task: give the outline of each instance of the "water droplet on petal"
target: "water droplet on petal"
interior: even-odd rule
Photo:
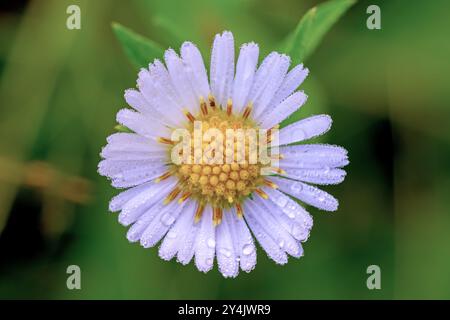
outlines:
[[[302,191],[303,187],[300,183],[293,183],[291,186],[291,190],[295,192],[299,192]]]
[[[175,221],[175,219],[171,214],[167,213],[165,214],[161,217],[161,221],[164,225],[169,226]]]
[[[250,255],[254,250],[254,246],[251,244],[247,244],[243,246],[242,253],[245,255]]]
[[[275,201],[276,201],[277,205],[282,208],[286,205],[287,201],[288,200],[284,197],[280,196],[281,197],[277,197]]]
[[[177,233],[174,231],[172,230],[168,232],[167,237],[173,239],[177,237]]]
[[[300,240],[304,239],[305,235],[305,230],[298,225],[296,224],[295,223],[292,227],[292,228],[291,232],[295,239]]]
[[[230,250],[226,249],[227,248],[223,248],[218,251],[223,255],[227,257],[230,257],[231,255],[231,254]]]
[[[214,239],[210,238],[207,240],[207,246],[210,248],[215,248],[216,243]]]

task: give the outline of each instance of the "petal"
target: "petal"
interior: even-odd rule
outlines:
[[[321,135],[328,131],[331,127],[332,121],[330,116],[326,115],[317,115],[299,121],[281,129],[279,133],[279,144],[284,145],[305,140],[309,139],[313,137]]]
[[[141,192],[133,197],[124,204],[122,206],[122,210],[119,215],[118,219],[121,224],[126,226],[134,222],[147,210],[157,202],[161,200],[163,196],[167,193],[169,189],[173,188],[177,182],[176,179],[172,177],[159,183],[154,183],[152,184]]]
[[[284,79],[280,87],[275,94],[270,103],[271,106],[274,106],[278,104],[291,94],[297,89],[307,76],[309,72],[308,68],[304,68],[302,64],[295,66],[291,71],[290,70]]]
[[[181,113],[183,106],[183,102],[172,82],[170,75],[168,71],[160,60],[156,59],[153,63],[149,65],[149,71],[151,76],[153,80],[153,84],[156,90],[156,95],[159,99],[154,102],[162,103],[160,109],[165,116],[168,108],[172,112],[176,112]]]
[[[129,242],[137,242],[142,236],[144,232],[151,223],[156,217],[164,208],[165,206],[162,201],[162,195],[157,200],[157,202],[154,202],[152,206],[145,210],[133,224],[129,229],[126,236]]]
[[[263,225],[270,237],[277,243],[280,248],[293,257],[300,257],[303,253],[303,249],[299,242],[291,234],[291,225],[287,223],[282,212],[269,201],[261,199],[260,197],[256,197],[254,201],[252,201],[254,205],[260,213],[260,214],[257,218],[261,225]]]
[[[166,150],[166,146],[162,145],[154,140],[146,138],[137,134],[133,133],[127,133],[119,132],[111,135],[107,137],[107,144],[106,148],[116,151],[161,151]]]
[[[314,169],[305,169],[287,168],[283,168],[286,173],[281,175],[293,179],[298,180],[315,184],[324,185],[330,185],[337,184],[341,183],[344,179],[346,175],[345,171],[341,169],[332,169],[328,168]]]
[[[127,171],[138,170],[142,168],[142,170],[154,169],[161,168],[163,163],[153,160],[155,159],[145,160],[121,160],[107,159],[100,162],[98,166],[98,170],[99,174],[111,178],[118,174],[126,174]]]
[[[296,92],[290,96],[278,105],[271,109],[267,108],[263,115],[260,118],[261,126],[264,128],[271,128],[286,118],[299,108],[306,102],[307,98],[306,94],[303,92]]]
[[[202,215],[200,223],[200,227],[195,241],[195,264],[199,271],[205,272],[205,273],[212,269],[214,260],[216,243],[215,240],[215,228],[213,224],[212,213],[212,208],[209,206],[207,206]]]
[[[296,230],[292,230],[293,236],[299,240],[304,239],[303,241],[307,239],[310,231],[313,225],[313,221],[312,217],[303,207],[290,197],[283,193],[277,190],[270,188],[264,187],[263,189],[269,196],[269,200],[280,208],[285,215],[290,219],[292,219],[303,228]]]
[[[126,91],[125,89],[124,97],[128,105],[132,107],[137,111],[143,114],[151,114],[155,112],[156,112],[153,108],[145,98],[141,92],[134,89],[127,89]]]
[[[338,207],[338,201],[332,196],[324,191],[317,188],[304,183],[287,179],[271,177],[271,180],[276,183],[279,187],[281,191],[285,192],[298,199],[317,208],[328,211],[336,211]]]
[[[221,34],[216,34],[214,41],[211,54],[210,81],[212,94],[214,95],[218,103],[223,106],[227,105],[227,101],[231,96],[232,84],[234,76],[234,42],[233,33],[226,31]]]
[[[124,160],[152,160],[156,163],[162,164],[168,162],[168,154],[167,150],[157,151],[130,151],[112,150],[109,148],[104,148],[100,155],[104,158],[111,160],[118,160],[116,161]]]
[[[262,201],[262,203],[273,216],[282,227],[297,240],[303,242],[307,240],[309,236],[310,230],[312,226],[312,218],[308,213],[304,214],[305,211],[301,206],[299,211],[298,209],[299,205],[296,202],[285,195],[289,200],[294,202],[294,204],[288,204],[282,207],[276,202],[272,198],[272,193],[268,193],[271,191],[279,192],[270,188],[262,188],[269,196],[270,201]],[[285,210],[289,207],[295,208],[296,211],[292,210],[292,211]],[[298,251],[297,256],[301,253]],[[286,214],[287,211],[290,214]]]
[[[233,241],[236,254],[239,258],[240,264],[241,269],[246,272],[253,270],[256,265],[256,249],[253,238],[243,218],[239,218],[233,210],[232,210],[231,214],[226,215],[223,217],[229,221],[229,227],[234,241]]]
[[[239,270],[239,265],[235,249],[233,245],[233,241],[228,223],[228,218],[227,220],[223,219],[221,223],[216,227],[216,238],[217,244],[216,249],[216,253],[219,270],[224,277],[237,277]],[[229,210],[223,212],[223,216],[232,214]]]
[[[264,60],[256,72],[253,86],[250,93],[249,100],[253,102],[254,110],[253,119],[259,120],[260,115],[262,115],[280,86],[285,76],[290,64],[290,59],[288,56],[274,52],[271,52]]]
[[[191,113],[195,113],[199,106],[199,101],[194,92],[191,83],[187,74],[186,74],[183,62],[173,49],[167,49],[164,56],[166,64],[173,84],[178,94],[182,98],[183,107],[188,109]]]
[[[195,208],[195,201],[188,201],[188,202],[182,213],[168,232],[165,237],[159,249],[159,255],[162,259],[166,260],[170,260],[176,255],[184,241],[189,235],[191,229],[192,221],[194,220]]]
[[[262,212],[255,207],[254,205],[250,204],[250,200],[244,202],[245,220],[252,231],[255,237],[258,241],[261,246],[270,258],[279,264],[283,264],[287,263],[287,256],[285,252],[272,238],[265,228],[266,226],[262,224],[258,218]]]
[[[164,236],[172,225],[176,220],[186,204],[186,202],[180,204],[176,201],[172,201],[172,202],[164,206],[162,209],[151,222],[145,230],[142,235],[140,239],[140,243],[144,248],[148,248],[152,247],[158,243]]]
[[[184,235],[183,240],[181,241],[177,256],[177,261],[184,265],[188,264],[191,260],[194,255],[195,249],[195,240],[197,236],[200,226],[200,224],[194,221],[194,214],[190,217],[192,217],[185,227],[186,227],[186,231]]]
[[[236,113],[240,113],[246,105],[248,96],[253,83],[254,76],[257,64],[258,63],[259,49],[258,45],[252,42],[247,44],[242,45],[236,67],[236,74],[233,83],[232,95],[233,107]]]
[[[127,127],[138,134],[145,137],[149,138],[153,138],[163,136],[170,137],[170,130],[166,127],[140,113],[132,111],[128,109],[121,109],[117,114],[116,118],[117,122]]]
[[[204,63],[200,52],[194,44],[190,42],[184,42],[181,48],[181,56],[185,64],[185,69],[189,79],[190,79],[193,88],[198,98],[200,97],[207,98],[210,92],[209,84],[207,75]]]
[[[109,210],[112,212],[116,212],[121,210],[124,204],[141,193],[147,190],[148,189],[153,188],[154,184],[152,183],[148,183],[138,186],[134,187],[120,193],[111,199],[109,206]]]
[[[280,160],[279,165],[283,168],[306,168],[310,169],[317,168],[331,168],[344,167],[349,163],[346,149],[339,146],[323,144],[305,144],[303,145],[298,145],[282,147],[279,148],[279,152],[283,155],[284,159]]]
[[[145,183],[155,179],[160,176],[166,171],[166,167],[164,165],[158,166],[153,166],[151,165],[147,167],[140,167],[133,169],[125,170],[122,172],[117,173],[108,178],[112,179],[111,180],[111,185],[117,188],[126,188],[131,187]]]
[[[148,105],[151,107],[149,112],[143,113],[147,116],[162,122],[170,126],[177,126],[181,124],[184,117],[180,111],[181,109],[177,104],[173,102],[164,90],[163,82],[160,82],[158,78],[151,74],[149,70],[142,68],[138,75],[137,84]],[[151,63],[150,67],[155,73],[154,69],[158,67]],[[161,65],[160,61],[158,65]]]

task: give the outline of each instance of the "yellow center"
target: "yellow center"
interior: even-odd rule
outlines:
[[[208,203],[215,207],[225,208],[235,203],[241,203],[245,197],[249,195],[263,183],[263,179],[260,174],[261,164],[249,164],[249,139],[244,139],[245,147],[241,149],[245,151],[245,159],[240,159],[238,151],[241,147],[237,138],[232,143],[234,159],[232,163],[214,164],[205,164],[203,160],[201,164],[195,164],[192,157],[192,164],[183,164],[175,166],[177,175],[180,180],[180,187],[182,192],[203,203]],[[209,109],[207,114],[201,114],[196,117],[196,121],[201,121],[202,125],[202,137],[208,129],[218,129],[222,134],[224,138],[222,142],[219,146],[218,152],[222,152],[222,156],[225,162],[226,157],[231,148],[226,146],[226,130],[229,129],[257,129],[256,125],[250,120],[238,115],[229,114],[225,111],[218,108]],[[210,142],[202,142],[201,149],[201,154],[206,155],[210,146]],[[192,137],[194,135],[194,125],[190,123],[189,128]],[[196,154],[192,145],[192,155]]]
[[[229,100],[225,110],[216,106],[213,97],[209,97],[209,107],[202,98],[199,114],[195,116],[185,110],[185,114],[189,122],[186,127],[191,137],[195,137],[191,141],[189,157],[182,157],[184,161],[179,164],[173,162],[169,165],[170,169],[156,180],[157,182],[174,175],[178,177],[179,181],[177,185],[165,199],[165,204],[180,196],[179,203],[191,198],[197,201],[196,222],[200,219],[205,205],[211,205],[213,209],[213,220],[216,225],[222,221],[222,210],[234,206],[239,217],[243,215],[241,203],[254,192],[261,197],[267,199],[267,194],[259,188],[264,185],[275,188],[275,184],[266,179],[261,174],[261,170],[264,166],[258,161],[254,161],[256,137],[247,136],[247,130],[252,128],[255,133],[259,129],[255,122],[249,118],[252,109],[251,105],[247,106],[241,114],[233,114],[231,100]],[[212,129],[220,133],[223,139],[218,141],[213,140],[205,142],[204,135]],[[174,148],[175,143],[171,139],[160,137],[159,141],[170,146],[169,153],[178,152]],[[244,136],[234,135],[230,139],[228,135],[229,129],[234,133],[239,132]],[[203,137],[197,145],[195,141],[196,133]],[[267,135],[268,142],[272,137],[270,129]],[[218,163],[216,156],[218,152],[221,159]],[[178,155],[183,156],[183,151],[179,150]],[[200,129],[194,124],[201,123]],[[213,141],[215,147],[211,147]]]

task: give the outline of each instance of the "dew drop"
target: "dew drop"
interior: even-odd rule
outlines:
[[[177,237],[177,233],[174,231],[172,230],[168,232],[167,237],[173,239]]]
[[[300,183],[293,183],[291,186],[291,190],[295,192],[297,192],[297,193],[302,191],[303,187]]]
[[[164,225],[169,226],[173,223],[175,219],[171,214],[167,213],[165,214],[161,217],[161,221]]]
[[[230,250],[226,249],[227,248],[223,248],[219,250],[220,253],[226,257],[230,257],[231,255],[231,254]]]
[[[214,239],[210,238],[207,240],[207,246],[210,248],[215,248],[216,243]]]
[[[300,240],[304,239],[305,235],[304,233],[304,229],[302,228],[298,225],[294,224],[291,231],[292,235],[298,240]]]
[[[275,201],[276,201],[277,205],[282,208],[286,205],[287,201],[288,200],[284,197],[280,196],[281,197],[277,197]]]
[[[243,246],[242,253],[245,255],[250,255],[254,250],[254,246],[251,244],[247,244]]]

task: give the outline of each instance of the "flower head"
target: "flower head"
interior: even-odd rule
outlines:
[[[307,240],[312,224],[312,217],[295,199],[323,210],[336,211],[339,202],[327,193],[311,185],[337,184],[343,181],[346,173],[341,168],[348,164],[347,151],[341,147],[323,144],[294,144],[325,133],[331,126],[331,118],[326,115],[313,116],[279,129],[279,123],[304,104],[308,97],[301,91],[296,91],[308,74],[308,69],[298,65],[290,69],[290,57],[276,52],[269,53],[258,67],[259,47],[254,43],[243,44],[235,64],[234,42],[232,33],[224,32],[215,36],[212,49],[209,79],[200,52],[193,43],[186,42],[182,45],[180,56],[170,48],[164,55],[165,65],[158,59],[139,72],[137,83],[138,90],[130,89],[125,92],[125,100],[135,111],[123,109],[118,112],[116,121],[130,129],[133,133],[117,133],[109,136],[100,156],[104,158],[99,165],[99,173],[110,178],[115,188],[129,188],[113,198],[110,203],[110,211],[120,211],[119,222],[126,226],[131,225],[127,234],[128,241],[139,241],[144,248],[155,246],[160,240],[159,254],[162,259],[169,260],[175,257],[181,264],[188,264],[193,258],[198,269],[206,273],[212,268],[216,259],[220,272],[226,277],[236,277],[240,269],[249,272],[256,266],[255,238],[269,257],[279,264],[287,263],[288,255],[299,257],[303,255],[302,242]]]

